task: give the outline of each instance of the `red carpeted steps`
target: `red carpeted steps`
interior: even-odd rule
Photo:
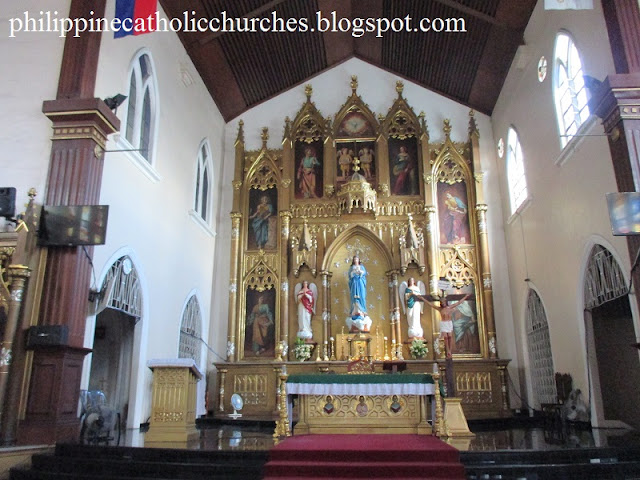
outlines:
[[[459,459],[459,451],[434,437],[426,435],[412,435],[390,434],[372,435],[302,435],[290,437],[271,449],[268,461],[264,469],[266,480],[284,480],[297,478],[332,479],[382,478],[423,479],[465,479],[465,470]]]

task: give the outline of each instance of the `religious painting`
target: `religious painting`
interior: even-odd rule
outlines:
[[[375,137],[375,132],[373,126],[362,112],[355,110],[346,114],[337,130],[336,137]]]
[[[248,234],[248,249],[255,249],[272,250],[277,248],[277,222],[278,218],[277,207],[277,188],[271,188],[266,190],[251,189],[249,197]]]
[[[310,143],[299,141],[295,142],[295,191],[295,199],[313,199],[322,197],[323,187],[323,169],[322,165],[323,153],[323,142],[319,140]]]
[[[402,140],[395,138],[389,138],[388,142],[389,154],[390,190],[391,195],[420,195],[419,184],[420,177],[419,172],[418,146],[416,137],[411,137]]]
[[[337,162],[337,183],[340,184],[347,182],[356,171],[366,179],[370,183],[375,186],[376,173],[375,148],[375,141],[371,140],[340,141],[336,142]]]
[[[475,285],[472,283],[459,288],[451,286],[444,291],[447,296],[449,305],[455,305],[451,315],[453,326],[453,354],[466,354],[475,355],[480,354],[480,344],[479,327],[477,315],[477,305],[475,291]]]
[[[245,328],[244,357],[249,358],[274,357],[275,353],[276,323],[275,325],[276,313],[276,296],[274,288],[263,291],[254,290],[249,288],[246,293],[246,311]]]
[[[438,183],[438,190],[437,188],[440,235],[440,244],[468,244],[472,243],[471,233],[469,221],[468,204],[466,182],[457,182],[451,185],[443,182]]]

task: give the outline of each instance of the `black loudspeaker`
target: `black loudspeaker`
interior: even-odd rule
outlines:
[[[4,217],[8,219],[13,219],[15,216],[15,209],[16,189],[12,187],[4,187],[0,189],[0,217]]]
[[[47,325],[45,326],[33,326],[29,328],[27,339],[27,349],[31,349],[42,346],[60,346],[68,344],[68,325]]]

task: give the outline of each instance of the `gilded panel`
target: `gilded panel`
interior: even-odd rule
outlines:
[[[233,378],[233,386],[232,393],[238,393],[243,399],[245,405],[262,406],[267,406],[268,402],[268,374],[235,374]]]
[[[337,395],[314,395],[308,396],[308,421],[312,422],[315,418],[328,418],[345,419],[362,418],[381,419],[420,418],[420,397],[397,395],[390,396],[380,395],[367,396]]]

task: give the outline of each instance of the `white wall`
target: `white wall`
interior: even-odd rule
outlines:
[[[588,391],[582,292],[584,281],[582,277],[587,254],[585,250],[593,235],[598,235],[610,242],[616,255],[623,259],[622,270],[629,270],[629,261],[625,239],[612,237],[604,193],[617,190],[607,140],[599,120],[595,119],[593,126],[562,165],[556,164],[561,148],[552,92],[553,50],[556,35],[561,28],[570,31],[581,54],[584,73],[601,80],[614,69],[600,2],[594,2],[594,10],[568,11],[545,11],[539,1],[525,32],[525,66],[519,69],[514,61],[492,116],[495,145],[500,137],[506,141],[508,126],[513,125],[518,132],[522,148],[531,203],[518,218],[509,219],[510,211],[504,163],[506,158],[497,162],[498,180],[503,193],[503,209],[518,354],[528,370],[528,354],[524,321],[528,287],[524,278],[529,278],[544,303],[549,324],[555,371],[572,373],[575,387]],[[537,77],[537,63],[542,54],[546,57],[549,65],[547,79],[540,83]],[[528,391],[528,402],[533,407],[533,393]]]
[[[147,175],[135,162],[136,153],[109,152],[105,154],[101,203],[110,205],[107,245],[95,248],[94,263],[98,271],[105,272],[111,266],[113,253],[125,248],[134,253],[135,266],[143,280],[144,311],[142,320],[137,324],[139,342],[136,347],[134,415],[129,426],[136,426],[147,418],[150,407],[150,391],[151,371],[145,366],[149,359],[177,358],[182,310],[189,293],[197,291],[202,314],[203,336],[205,340],[217,330],[219,321],[211,317],[212,283],[216,241],[215,234],[217,219],[213,221],[210,229],[203,228],[188,213],[193,209],[198,148],[205,137],[209,139],[213,161],[213,178],[214,212],[218,207],[217,203],[224,143],[224,121],[175,33],[157,32],[151,34],[114,39],[112,34],[103,35],[96,87],[96,97],[104,98],[119,93],[128,94],[130,64],[136,52],[144,48],[151,56],[157,77],[157,92],[159,101],[157,142],[151,175]],[[121,149],[123,145],[114,134],[107,146],[107,151]],[[124,126],[127,109],[126,101],[116,112]],[[107,17],[112,16],[115,8],[114,0],[107,1]],[[199,366],[206,372],[208,352],[203,344],[203,363]]]
[[[498,348],[501,358],[515,358],[514,335],[511,316],[512,312],[506,264],[499,185],[495,169],[496,164],[490,120],[486,115],[475,113],[479,129],[482,167],[486,173],[484,180],[486,202],[489,207],[488,214],[490,247],[494,294],[496,324],[498,335]],[[245,143],[246,150],[260,149],[262,143],[260,137],[262,126],[268,127],[270,137],[268,143],[269,148],[281,148],[285,116],[293,119],[306,100],[304,86],[300,85],[250,110],[227,124],[225,144],[225,164],[223,176],[223,195],[219,233],[219,247],[221,252],[228,252],[230,248],[230,213],[232,205],[232,190],[231,183],[233,179],[234,147],[240,118],[244,121]],[[351,94],[350,81],[352,75],[357,75],[359,83],[358,93],[374,112],[386,114],[397,96],[395,87],[398,77],[358,59],[351,59],[313,78],[309,82],[313,87],[312,100],[324,116],[335,115]],[[425,112],[432,143],[444,140],[443,119],[450,118],[452,128],[451,137],[453,141],[467,142],[468,136],[469,108],[405,80],[404,96],[416,113]],[[219,255],[216,270],[215,292],[222,299],[229,287],[229,259]],[[220,302],[212,313],[213,317],[228,318],[228,302]],[[224,349],[225,339],[220,336],[217,348]]]
[[[64,39],[53,33],[24,32],[16,33],[14,38],[10,38],[10,19],[24,19],[24,11],[40,17],[39,12],[44,8],[41,0],[26,0],[18,2],[4,2],[0,11],[0,59],[3,87],[0,92],[0,103],[3,113],[0,122],[0,187],[16,187],[16,213],[22,212],[28,200],[27,191],[34,186],[38,193],[35,201],[42,202],[45,196],[45,189],[51,146],[51,123],[42,112],[42,101],[55,99],[64,43]],[[70,0],[50,0],[45,7],[51,11],[68,12]],[[16,20],[13,26],[18,27]]]
[[[128,94],[130,63],[136,52],[145,47],[153,60],[160,106],[157,117],[156,153],[151,174],[140,169],[133,160],[136,154],[107,152],[122,148],[115,134],[110,138],[104,160],[104,172],[100,202],[110,206],[106,245],[94,248],[95,280],[98,288],[112,263],[123,254],[131,255],[141,280],[143,316],[137,326],[131,389],[129,426],[136,427],[149,416],[151,372],[145,365],[150,358],[177,358],[182,309],[190,293],[197,292],[202,313],[203,337],[205,341],[227,321],[210,321],[210,307],[215,298],[212,294],[216,223],[216,215],[208,228],[201,226],[189,213],[193,208],[198,148],[204,138],[209,138],[213,160],[213,210],[217,212],[224,145],[224,121],[175,33],[158,32],[152,34],[114,39],[112,32],[103,34],[94,96],[104,99],[117,93]],[[18,212],[27,200],[26,193],[31,186],[39,190],[38,201],[43,202],[51,144],[51,123],[41,112],[43,100],[55,99],[64,43],[57,33],[20,33],[9,39],[9,18],[24,16],[25,10],[34,17],[44,8],[41,1],[28,0],[21,2],[7,2],[0,15],[0,59],[3,66],[3,87],[0,98],[5,114],[0,121],[0,187],[16,186]],[[66,0],[47,1],[46,9],[63,16],[68,14],[70,1]],[[89,317],[85,345],[92,345],[94,319]],[[112,18],[115,11],[115,0],[107,0],[106,17]],[[201,369],[206,372],[209,353],[203,344]],[[124,122],[127,109],[126,101],[118,110],[118,117]],[[88,385],[89,356],[82,382]]]

